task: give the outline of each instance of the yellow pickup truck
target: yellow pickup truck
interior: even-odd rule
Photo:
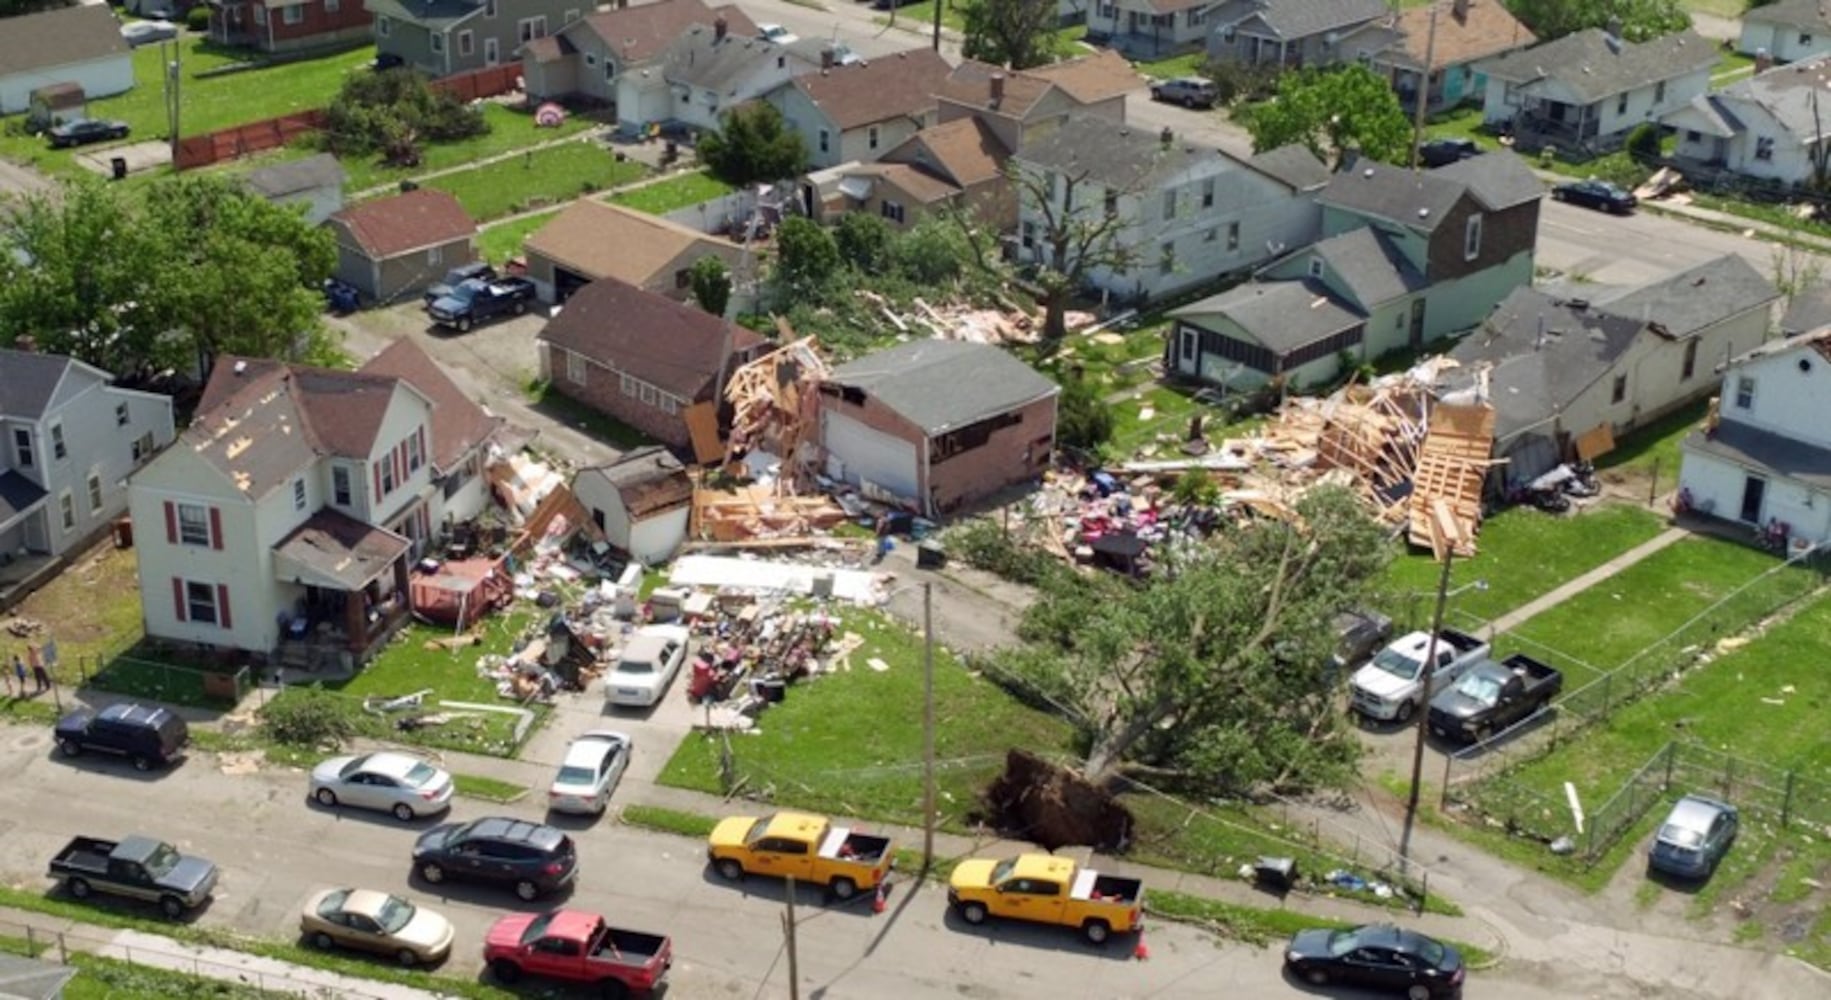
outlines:
[[[826,818],[804,813],[780,812],[768,817],[732,817],[719,822],[709,837],[708,858],[720,876],[735,882],[749,873],[785,877],[825,886],[833,898],[844,901],[860,892],[874,890],[893,864],[891,840],[835,826]]]
[[[1008,860],[972,859],[959,863],[950,877],[949,902],[965,921],[978,926],[991,916],[1076,927],[1090,943],[1103,944],[1114,934],[1142,929],[1141,882],[1082,869],[1070,859],[1044,854],[1027,854]]]

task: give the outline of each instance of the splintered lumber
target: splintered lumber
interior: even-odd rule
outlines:
[[[793,491],[799,447],[811,436],[817,387],[829,372],[815,349],[815,337],[794,339],[794,331],[784,318],[776,317],[776,324],[786,342],[780,347],[732,371],[724,393],[733,406],[732,431],[727,444],[725,465],[730,465],[752,450],[765,450],[781,458],[784,467],[777,483],[781,489]]]
[[[1408,538],[1413,545],[1432,548],[1440,559],[1444,557],[1437,533],[1432,532],[1429,520],[1441,502],[1456,525],[1454,543],[1457,556],[1474,556],[1474,541],[1480,520],[1483,485],[1491,464],[1495,415],[1492,406],[1439,404],[1433,411],[1412,478]]]

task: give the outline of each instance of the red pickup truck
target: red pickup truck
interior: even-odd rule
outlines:
[[[560,909],[541,914],[512,914],[499,919],[486,934],[483,958],[496,979],[506,985],[518,981],[525,973],[555,980],[593,985],[607,999],[654,992],[661,987],[671,964],[671,942],[667,937],[609,927],[601,916],[583,911]]]

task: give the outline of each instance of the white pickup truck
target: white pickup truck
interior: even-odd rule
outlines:
[[[1353,710],[1372,720],[1408,722],[1416,712],[1426,707],[1435,692],[1454,684],[1468,667],[1485,659],[1491,650],[1489,644],[1470,634],[1452,629],[1443,629],[1436,644],[1436,665],[1428,692],[1424,690],[1423,671],[1431,640],[1430,632],[1417,631],[1402,636],[1383,649],[1353,675],[1350,684],[1350,704]]]

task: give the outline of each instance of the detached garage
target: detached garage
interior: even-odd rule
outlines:
[[[861,358],[835,369],[820,388],[818,423],[824,473],[868,496],[932,516],[945,515],[1011,485],[1036,479],[1052,460],[1059,386],[999,348],[974,343],[928,340],[910,342]]]
[[[529,278],[535,282],[544,301],[563,303],[582,286],[606,277],[682,302],[688,297],[687,270],[702,256],[718,256],[735,275],[744,263],[744,250],[730,241],[700,233],[657,216],[587,198],[576,200],[524,241]]]
[[[0,32],[0,115],[28,111],[34,91],[59,84],[76,84],[87,101],[115,95],[131,90],[135,83],[131,50],[120,35],[120,26],[109,7],[100,3],[7,18]]]

